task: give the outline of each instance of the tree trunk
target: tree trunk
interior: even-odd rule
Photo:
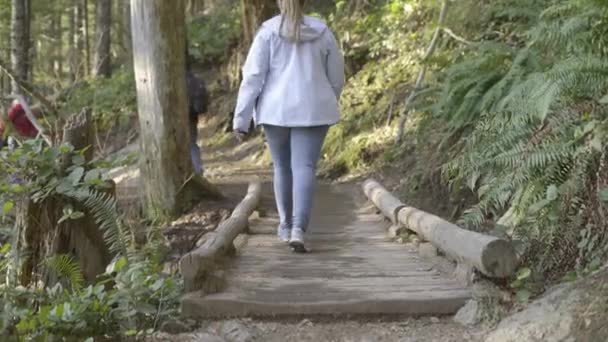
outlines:
[[[258,29],[264,21],[279,13],[277,6],[276,0],[241,0],[242,16],[243,32],[244,44],[245,44],[244,48],[247,49],[252,42]]]
[[[96,28],[95,51],[95,64],[94,75],[108,77],[111,75],[110,53],[111,43],[111,36],[112,0],[97,0],[96,7]]]
[[[9,93],[10,83],[8,87],[7,85],[8,77],[2,73],[0,73],[0,97],[4,97]],[[1,49],[0,52],[1,54]]]
[[[47,31],[49,35],[49,42],[47,48],[49,52],[49,57],[47,61],[47,72],[50,76],[55,74],[56,55],[58,55],[57,46],[58,41],[57,36],[58,15],[55,12],[57,8],[53,7],[50,16],[51,17],[48,23]]]
[[[75,8],[76,12],[76,16],[77,30],[75,40],[76,38],[76,43],[78,58],[78,78],[83,78],[86,74],[86,66],[87,62],[86,57],[87,57],[85,49],[85,14],[84,16],[85,11],[84,0],[78,0]]]
[[[54,56],[55,62],[54,69],[54,73],[59,80],[61,80],[63,76],[63,60],[64,56],[63,52],[63,22],[62,24],[63,16],[63,7],[60,3],[57,6],[55,17],[54,35],[56,47],[56,55]]]
[[[32,42],[31,26],[33,21],[32,12],[32,0],[23,0],[25,3],[25,25],[26,49],[27,53],[26,62],[26,80],[31,82],[33,79],[33,69],[34,65],[33,62],[35,59],[35,54],[36,50],[34,45]]]
[[[75,12],[76,0],[72,0],[71,6],[68,10],[68,19],[69,25],[68,36],[68,47],[69,51],[68,55],[69,73],[71,81],[75,81],[77,72],[77,56],[75,43],[76,29],[76,23]]]
[[[113,2],[113,9],[114,11],[112,15],[116,24],[114,36],[116,40],[115,45],[118,46],[122,53],[120,56],[121,60],[121,64],[125,62],[121,59],[131,62],[130,55],[131,46],[130,35],[130,0],[118,0]]]
[[[17,77],[24,80],[27,79],[29,45],[28,28],[27,3],[23,0],[12,0],[11,23],[11,66]],[[20,93],[18,82],[12,81],[11,84],[11,90],[15,93]]]
[[[206,1],[202,0],[188,0],[187,6],[187,10],[190,16],[192,16],[192,17],[197,15],[204,10],[206,3]]]
[[[10,48],[11,33],[10,30],[7,30],[6,35],[1,37],[0,38],[7,42],[0,51],[0,59],[5,60],[10,62],[12,52]],[[4,72],[0,72],[0,96],[5,96],[11,93],[11,80],[9,76]]]
[[[84,41],[83,37],[84,31],[84,26],[83,24],[84,20],[82,0],[72,0],[69,20],[70,24],[70,76],[72,81],[76,81],[80,79],[84,76],[84,66],[83,59]]]
[[[90,63],[91,59],[90,38],[89,25],[89,0],[83,0],[82,9],[83,23],[82,25],[83,29],[82,33],[84,48],[84,54],[85,58],[84,65],[84,71],[85,75],[90,75],[91,71],[91,67]]]
[[[164,0],[131,0],[132,13],[133,55],[137,94],[140,129],[140,147],[141,151],[140,168],[143,185],[143,199],[145,212],[148,217],[165,219],[181,212],[196,199],[186,198],[198,192],[187,190],[193,182],[193,170],[189,153],[189,124],[187,108],[185,69],[185,0],[168,1]],[[198,195],[205,195],[205,189],[201,188]]]
[[[123,4],[122,9],[122,20],[123,26],[122,35],[123,39],[126,58],[129,59],[131,56],[132,47],[131,24],[131,7],[130,0],[121,0]]]
[[[50,274],[45,266],[44,261],[55,255],[65,254],[72,255],[79,263],[85,280],[90,283],[94,281],[99,274],[103,273],[111,260],[111,256],[103,238],[103,234],[94,220],[93,216],[77,203],[62,196],[52,196],[39,203],[35,203],[28,197],[23,198],[18,204],[16,224],[19,239],[17,244],[18,250],[27,252],[28,256],[22,265],[20,276],[21,284],[25,286],[42,281],[49,286],[57,281],[54,275]],[[92,145],[92,123],[90,110],[85,109],[80,114],[72,116],[65,125],[63,142],[71,144],[78,150]],[[86,215],[81,219],[58,222],[63,215],[63,207],[68,204],[72,205],[76,210],[84,211]],[[71,158],[63,158],[58,164],[59,169],[66,170],[71,164]],[[92,149],[84,155],[86,161],[92,160]],[[113,185],[108,192],[114,193]]]
[[[82,0],[73,0],[73,22],[74,30],[71,38],[73,41],[72,70],[72,80],[76,81],[81,79],[84,75],[84,62],[82,57],[84,48],[84,38],[83,40],[84,28],[83,23],[84,21]]]

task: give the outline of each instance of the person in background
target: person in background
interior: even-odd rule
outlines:
[[[196,76],[192,71],[187,70],[186,75],[189,109],[190,131],[191,142],[190,143],[190,152],[193,165],[196,174],[203,174],[203,168],[200,149],[197,143],[198,135],[198,119],[201,114],[206,114],[208,110],[208,96],[206,86],[204,81]]]
[[[197,143],[198,137],[198,122],[200,115],[207,113],[208,109],[209,101],[207,89],[205,82],[200,78],[196,76],[193,70],[194,59],[189,52],[189,44],[186,38],[184,52],[185,58],[186,84],[189,117],[190,139],[190,154],[195,174],[202,175],[204,171],[201,155],[201,150]]]
[[[278,0],[280,14],[262,24],[249,51],[243,70],[243,79],[240,87],[234,116],[233,127],[237,140],[242,141],[248,132],[251,118],[255,118],[255,124],[263,126],[274,166],[274,190],[280,221],[277,233],[280,240],[286,242],[297,252],[306,252],[304,236],[309,224],[316,180],[316,169],[323,143],[329,127],[339,121],[339,98],[345,81],[343,56],[332,32],[323,21],[303,14],[304,0]]]
[[[7,115],[8,120],[11,122],[16,132],[21,138],[30,139],[36,138],[38,135],[38,130],[31,121],[27,118],[26,113],[22,105],[16,99],[9,109]],[[8,144],[8,139],[4,139],[6,124],[3,120],[0,120],[0,137],[2,140],[1,144],[4,146]],[[41,113],[40,109],[33,107],[32,112],[35,117],[40,117]]]

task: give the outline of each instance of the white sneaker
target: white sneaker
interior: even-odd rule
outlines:
[[[292,247],[295,252],[302,253],[306,252],[306,249],[304,245],[304,231],[300,228],[293,228],[291,231],[291,238],[289,241],[289,245]]]
[[[282,242],[287,243],[290,241],[291,231],[292,230],[284,226],[279,226],[277,229],[277,235],[278,239]]]

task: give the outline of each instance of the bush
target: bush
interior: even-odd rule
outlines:
[[[456,58],[454,63],[443,75],[433,109],[435,118],[447,121],[454,132],[467,132],[453,151],[452,160],[444,166],[446,177],[453,183],[465,183],[478,194],[479,203],[465,212],[462,222],[472,229],[478,229],[488,220],[504,225],[513,238],[521,240],[526,248],[525,263],[541,275],[553,280],[576,266],[578,270],[595,269],[608,254],[608,230],[602,218],[606,211],[605,186],[606,131],[608,123],[607,93],[608,89],[608,65],[605,58],[606,37],[598,27],[606,27],[608,8],[593,1],[563,1],[540,9],[534,3],[528,8],[517,8],[527,30],[521,37],[525,41],[483,42]]]
[[[230,49],[237,44],[239,38],[241,33],[240,12],[240,8],[237,4],[236,6],[220,6],[214,13],[192,19],[188,25],[187,29],[188,39],[188,50],[191,56],[201,63],[211,63],[218,62],[222,57],[226,57]]]
[[[59,111],[65,115],[69,115],[80,112],[83,107],[90,107],[94,117],[98,124],[98,129],[108,129],[114,126],[117,122],[124,125],[129,123],[136,113],[137,101],[134,75],[133,70],[127,68],[123,68],[114,72],[110,78],[99,78],[83,81],[75,85],[66,92],[63,98],[64,102]]]
[[[50,196],[69,199],[85,209],[95,220],[104,234],[104,240],[109,249],[116,257],[94,284],[83,288],[83,276],[79,265],[69,255],[52,255],[42,266],[46,272],[54,273],[59,281],[49,285],[32,284],[27,287],[18,286],[18,272],[24,251],[18,243],[5,243],[0,248],[0,335],[5,340],[9,337],[14,339],[47,341],[64,340],[92,341],[92,337],[105,337],[113,340],[127,336],[146,334],[159,327],[163,320],[176,314],[178,298],[181,292],[181,280],[162,274],[161,246],[153,240],[143,249],[136,250],[133,238],[127,232],[117,211],[116,200],[100,191],[104,189],[107,168],[130,164],[136,156],[126,156],[116,160],[85,163],[82,151],[74,151],[72,147],[67,145],[47,147],[40,140],[30,140],[14,150],[3,149],[0,153],[4,162],[0,164],[0,196],[4,213],[2,222],[9,226],[15,219],[11,216],[15,203],[25,196],[36,202],[42,201]],[[74,210],[67,204],[57,225],[66,220],[81,218],[85,213]],[[72,164],[63,172],[59,167],[59,160],[70,159]],[[5,232],[16,235],[9,228]]]

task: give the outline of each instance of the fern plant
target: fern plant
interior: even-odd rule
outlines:
[[[58,278],[66,280],[69,287],[75,291],[79,291],[82,289],[84,282],[83,274],[80,266],[72,256],[68,255],[55,255],[45,261],[46,264],[50,271],[56,274]]]
[[[548,275],[556,275],[574,266],[579,254],[579,231],[594,222],[587,208],[595,200],[587,195],[600,190],[589,185],[598,172],[598,160],[607,141],[601,132],[608,119],[605,96],[608,92],[608,66],[602,48],[588,42],[606,39],[597,35],[598,22],[607,24],[606,7],[587,1],[559,1],[540,13],[532,28],[526,33],[527,43],[520,49],[504,45],[496,50],[486,48],[496,43],[481,44],[447,70],[433,111],[436,117],[445,119],[453,130],[471,127],[469,133],[456,148],[452,159],[444,167],[444,176],[453,183],[466,182],[479,195],[479,202],[463,214],[462,223],[473,229],[480,229],[488,220],[509,226],[512,237],[523,240],[529,247],[526,259]],[[604,236],[605,227],[597,233]],[[578,259],[581,265],[588,261]]]
[[[118,212],[116,198],[109,194],[93,189],[87,189],[85,191],[70,193],[71,196],[83,205],[94,218],[96,223],[102,230],[105,242],[110,252],[114,255],[128,257],[128,250],[130,237],[126,230],[122,225]]]

